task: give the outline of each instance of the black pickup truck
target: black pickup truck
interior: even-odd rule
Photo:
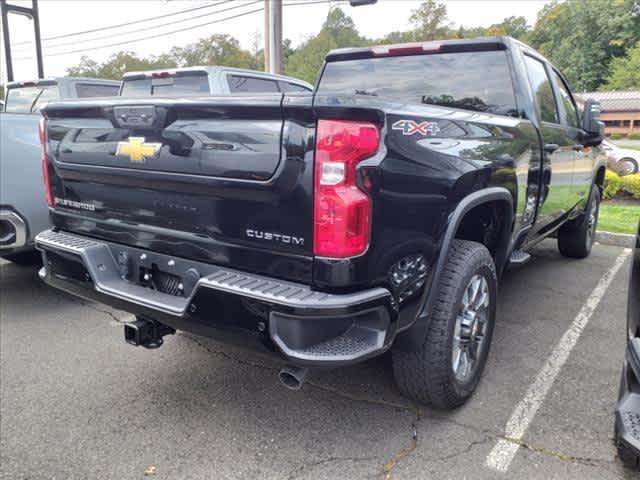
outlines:
[[[604,172],[598,104],[589,100],[579,109],[562,75],[539,53],[511,38],[487,38],[337,50],[329,53],[313,93],[247,94],[204,98],[128,98],[50,103],[45,109],[42,135],[45,186],[54,228],[39,235],[36,244],[45,257],[40,275],[49,285],[131,312],[138,319],[124,327],[127,342],[153,348],[161,345],[163,336],[179,330],[260,347],[284,358],[289,366],[280,372],[281,381],[291,388],[299,388],[309,367],[333,367],[360,362],[391,349],[394,374],[403,393],[439,408],[453,408],[463,403],[475,390],[486,362],[495,320],[498,282],[507,265],[525,263],[529,246],[556,234],[561,254],[577,258],[587,257],[593,242]]]

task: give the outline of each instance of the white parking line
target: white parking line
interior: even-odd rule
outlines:
[[[565,363],[614,277],[631,253],[631,249],[625,249],[616,259],[614,263],[600,280],[571,324],[548,358],[534,381],[528,389],[524,397],[516,406],[505,427],[505,439],[498,440],[486,460],[486,466],[500,472],[506,472],[511,462],[519,449],[519,443],[542,403],[560,371]]]

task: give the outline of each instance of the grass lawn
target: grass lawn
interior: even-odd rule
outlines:
[[[618,233],[635,234],[637,231],[638,223],[640,219],[640,202],[636,203],[622,203],[607,201],[603,201],[600,206],[597,230]]]
[[[636,150],[640,151],[640,142],[636,141],[632,141],[626,140],[622,139],[624,140],[617,140],[613,142],[616,145],[621,148],[626,149]]]

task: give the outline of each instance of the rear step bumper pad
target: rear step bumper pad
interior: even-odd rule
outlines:
[[[628,343],[626,357],[624,364],[620,388],[620,397],[615,411],[616,417],[616,423],[617,441],[624,443],[627,449],[631,449],[640,458],[640,342],[640,338],[634,338]]]
[[[383,288],[374,288],[346,294],[333,294],[315,291],[306,285],[179,258],[55,230],[46,230],[35,237],[36,247],[43,252],[45,266],[41,272],[42,279],[53,286],[138,314],[146,314],[177,329],[189,330],[194,305],[194,299],[212,291],[245,298],[265,305],[268,311],[269,336],[287,358],[294,363],[312,366],[329,366],[355,363],[383,352],[391,345],[396,332],[396,316],[390,291]],[[141,265],[172,265],[173,272],[180,276],[190,269],[199,271],[201,276],[187,296],[175,296],[145,287],[123,279],[121,258],[133,263],[135,272]],[[88,273],[87,280],[83,284],[55,273],[47,259],[47,252],[52,252],[71,262],[81,263]]]

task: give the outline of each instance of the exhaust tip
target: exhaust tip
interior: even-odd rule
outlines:
[[[307,368],[295,367],[286,367],[279,371],[278,377],[283,386],[291,390],[296,391],[301,389],[306,377],[308,370]]]

